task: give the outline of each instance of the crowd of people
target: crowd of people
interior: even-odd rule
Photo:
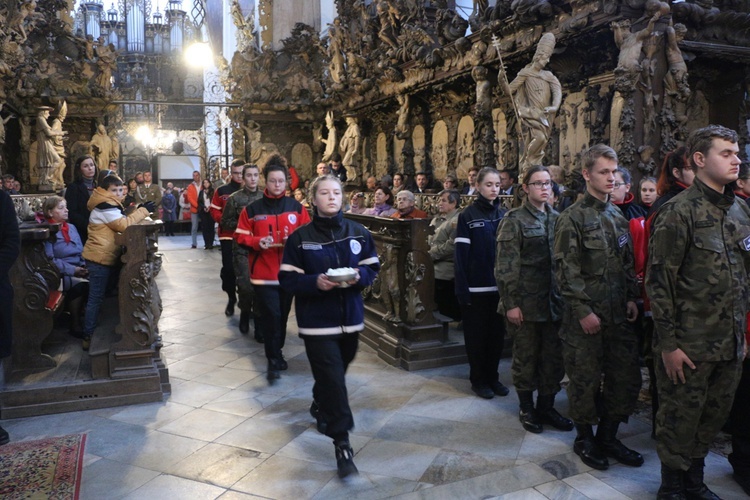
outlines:
[[[182,194],[170,184],[160,190],[147,171],[124,183],[112,169],[100,173],[91,157],[81,157],[74,166],[75,180],[61,197],[50,197],[44,204],[44,219],[62,227],[45,249],[62,274],[72,332],[88,348],[103,298],[116,276],[120,253],[114,235],[148,216],[163,219],[168,237],[183,203],[190,214],[193,249],[200,221],[207,250],[213,247],[216,226],[222,254],[221,287],[227,295],[226,316],[240,309],[239,331],[248,335],[252,318],[255,341],[265,344],[268,382],[274,383],[288,367],[283,354],[288,318],[294,297],[299,334],[304,341],[314,380],[311,411],[320,432],[332,438],[340,477],[357,472],[348,433],[354,424],[344,376],[356,353],[359,334],[364,328],[364,306],[361,291],[373,283],[380,265],[372,235],[346,213],[401,219],[428,218],[415,204],[415,193],[437,193],[438,213],[433,219],[428,252],[434,263],[436,314],[463,329],[472,392],[485,400],[511,393],[500,380],[499,363],[507,333],[513,342],[510,377],[518,395],[519,419],[525,430],[539,434],[547,426],[576,433],[572,449],[587,466],[604,471],[612,460],[637,468],[645,462],[643,456],[618,440],[619,426],[632,415],[641,387],[641,361],[651,374],[654,427],[662,478],[658,499],[717,498],[704,483],[704,459],[715,436],[730,416],[734,444],[730,461],[743,488],[750,492],[750,437],[745,425],[750,379],[746,363],[750,259],[750,168],[740,163],[737,133],[717,125],[694,130],[685,146],[667,155],[657,178],[643,177],[636,187],[611,147],[595,144],[580,156],[580,183],[564,188],[560,167],[535,166],[518,175],[490,167],[472,168],[463,187],[453,174],[436,183],[421,171],[411,181],[403,174],[365,180],[374,205],[366,207],[364,191],[345,192],[346,173],[338,157],[316,166],[316,177],[306,182],[291,174],[284,158],[274,154],[262,168],[234,160],[217,188],[197,171]],[[555,410],[555,399],[567,374],[568,418]],[[499,197],[512,195],[515,207],[506,211]],[[7,281],[7,269],[0,268],[0,292]],[[462,193],[476,196],[462,208]]]

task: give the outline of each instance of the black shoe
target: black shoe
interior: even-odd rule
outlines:
[[[352,474],[358,474],[358,470],[353,461],[353,451],[348,441],[337,443],[334,444],[338,471],[338,476],[342,479]]]
[[[235,311],[235,306],[236,300],[234,300],[230,298],[225,309],[225,315],[228,317],[234,316],[233,315]]]
[[[501,383],[497,381],[490,384],[490,387],[494,394],[500,396],[507,396],[509,393],[509,389]]]
[[[280,379],[280,372],[278,364],[270,360],[268,363],[267,375],[266,379],[270,382],[275,380]]]
[[[602,420],[598,426],[596,438],[599,448],[605,456],[615,459],[622,464],[635,467],[640,467],[644,462],[642,455],[636,451],[628,448],[619,440],[615,437],[620,423],[606,420]]]
[[[311,415],[316,421],[316,428],[319,433],[325,434],[327,427],[327,423],[323,420],[318,403],[314,399],[309,410]]]
[[[254,335],[254,337],[255,341],[261,344],[264,344],[264,337],[263,335],[256,332]]]
[[[529,391],[517,391],[519,399],[519,419],[524,429],[533,433],[540,433],[543,431],[543,427],[541,423],[538,419],[534,408],[533,399],[533,392]]]
[[[249,333],[249,327],[250,315],[248,312],[242,311],[240,317],[239,326],[239,330],[242,334],[246,334]]]
[[[684,472],[681,470],[675,470],[668,468],[665,464],[661,463],[661,484],[657,493],[657,500],[684,500],[687,498],[685,494],[683,476]]]
[[[8,443],[10,441],[8,432],[0,426],[0,445],[4,445]]]
[[[595,469],[602,470],[608,469],[609,464],[607,458],[600,450],[594,437],[591,425],[585,424],[575,424],[578,434],[574,442],[574,451],[586,465]]]
[[[493,399],[495,394],[489,386],[485,385],[478,385],[476,386],[472,385],[471,390],[478,396],[485,399]]]
[[[566,418],[554,409],[554,404],[555,394],[549,395],[539,395],[537,399],[537,414],[542,424],[546,424],[563,431],[571,431],[574,427],[572,420]]]
[[[278,364],[279,370],[284,371],[288,369],[288,364],[282,354],[281,360]]]
[[[88,351],[90,347],[91,341],[91,336],[85,334],[82,340],[82,350],[84,351]]]
[[[688,471],[683,473],[683,481],[685,489],[685,497],[689,500],[720,500],[720,497],[711,491],[704,482],[704,459],[694,458]]]
[[[193,249],[195,249],[198,247],[195,245],[191,245],[192,250]]]

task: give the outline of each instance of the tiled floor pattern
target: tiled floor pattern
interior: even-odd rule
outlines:
[[[636,469],[614,464],[605,472],[589,469],[571,452],[574,434],[548,430],[538,436],[524,431],[517,419],[517,400],[513,391],[507,398],[479,399],[470,392],[466,365],[410,373],[389,366],[363,345],[347,377],[356,426],[351,438],[360,475],[344,482],[337,478],[332,443],[317,432],[308,411],[311,395],[311,376],[301,340],[290,334],[284,351],[290,366],[276,385],[269,386],[264,377],[265,361],[262,346],[237,331],[238,314],[228,320],[224,315],[225,296],[219,289],[220,252],[189,249],[189,237],[163,238],[164,264],[159,280],[164,309],[160,325],[174,393],[160,403],[2,421],[14,441],[78,432],[88,433],[82,489],[83,499],[214,499],[268,498],[283,499],[380,498],[627,499],[654,498],[659,482],[659,465],[648,425],[634,419],[621,429],[625,443],[643,452],[647,464]],[[707,476],[710,486],[724,498],[744,498],[725,459],[713,454],[708,457]],[[510,386],[509,363],[505,359],[501,366],[502,381]],[[561,394],[557,405],[564,414],[567,410],[567,399]],[[288,331],[297,329],[292,317]]]

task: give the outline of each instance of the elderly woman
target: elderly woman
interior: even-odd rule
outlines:
[[[352,192],[350,196],[350,207],[347,213],[358,214],[363,214],[367,209],[365,200],[364,193],[360,192]]]
[[[68,212],[66,200],[59,196],[51,196],[44,201],[43,208],[44,217],[50,224],[60,224],[60,230],[45,243],[45,251],[49,259],[51,259],[62,275],[63,289],[66,294],[66,309],[70,316],[70,334],[79,338],[83,338],[83,330],[81,320],[84,306],[88,292],[87,270],[82,256],[83,246],[80,236],[75,226],[68,223]]]
[[[372,215],[382,217],[389,217],[397,211],[393,207],[393,203],[394,199],[390,189],[382,185],[381,187],[377,188],[374,194],[374,198],[375,206],[371,208],[367,209],[362,213],[365,215]]]
[[[430,223],[435,229],[433,235],[428,238],[430,247],[429,254],[434,263],[435,288],[434,295],[438,310],[441,314],[460,322],[461,318],[460,308],[455,293],[454,243],[459,212],[460,194],[456,189],[444,190],[439,193],[438,214]]]

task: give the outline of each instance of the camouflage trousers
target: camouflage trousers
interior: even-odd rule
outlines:
[[[561,340],[558,335],[559,327],[559,322],[540,322],[524,321],[520,327],[514,325],[506,320],[506,326],[513,339],[513,350],[511,370],[513,382],[517,391],[531,391],[538,390],[538,395],[547,395],[556,394],[560,389],[560,382],[565,374],[563,365]]]
[[[253,285],[250,281],[248,253],[239,247],[236,242],[233,242],[233,263],[236,280],[236,284],[238,295],[238,306],[241,311],[253,312],[254,317],[258,317],[257,311],[258,307],[255,300],[255,293]]]
[[[638,354],[639,346],[638,337],[629,323],[614,325],[603,324],[599,333],[590,335],[584,333],[577,319],[572,318],[572,314],[567,313],[561,328],[560,335],[563,345],[563,357],[565,370],[569,378],[567,390],[569,402],[569,416],[575,423],[597,425],[600,417],[617,422],[626,422],[634,410],[641,385],[641,376],[638,364]]]
[[[704,458],[708,453],[710,445],[728,418],[737,386],[742,372],[742,360],[711,362],[693,361],[697,369],[684,368],[686,383],[673,384],[668,378],[662,361],[658,360],[656,368],[657,385],[660,403],[656,418],[657,452],[662,463],[674,470],[688,470],[692,458]]]

